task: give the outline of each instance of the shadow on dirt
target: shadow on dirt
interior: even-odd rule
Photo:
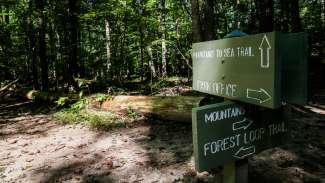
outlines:
[[[159,168],[168,166],[179,163],[183,163],[187,161],[191,158],[193,152],[192,139],[192,129],[190,124],[179,123],[170,121],[149,120],[148,124],[150,128],[147,134],[145,140],[137,140],[137,143],[144,147],[148,151],[146,153],[150,160],[149,165]]]

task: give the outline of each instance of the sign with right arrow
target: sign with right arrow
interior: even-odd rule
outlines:
[[[281,79],[280,72],[282,59],[281,56],[280,43],[282,34],[278,32],[265,33],[240,37],[230,38],[197,43],[193,44],[192,59],[193,57],[193,89],[201,92],[219,96],[269,108],[279,108],[281,105]]]
[[[270,109],[262,108],[252,113],[247,112],[242,106],[230,101],[226,101],[226,102],[203,106],[193,109],[192,116],[193,139],[195,163],[196,169],[199,171],[206,171],[231,162],[241,159],[246,158],[263,150],[280,145],[287,133],[287,125],[282,119],[281,109],[274,110]]]

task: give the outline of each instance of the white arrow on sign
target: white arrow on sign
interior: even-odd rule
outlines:
[[[271,48],[270,44],[266,35],[266,33],[263,37],[262,41],[259,47],[261,55],[261,61],[260,66],[263,68],[269,68],[270,64],[269,51]]]
[[[251,146],[246,148],[245,147],[241,147],[233,156],[238,159],[242,159],[247,157],[255,153],[255,146]]]
[[[243,120],[233,123],[233,131],[239,130],[241,129],[246,130],[253,122],[253,121],[246,118],[243,119]]]
[[[260,88],[259,90],[255,90],[253,89],[247,88],[247,98],[252,99],[259,101],[259,103],[263,103],[271,99],[272,98],[270,94],[264,89]]]

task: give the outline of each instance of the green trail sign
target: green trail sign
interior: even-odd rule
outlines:
[[[193,89],[201,92],[236,100],[271,108],[279,108],[281,104],[281,84],[280,80],[281,68],[280,39],[282,34],[278,32],[265,33],[253,35],[198,43],[193,44],[193,50],[192,54],[193,62]]]
[[[241,159],[246,158],[265,149],[279,145],[286,133],[287,127],[281,116],[281,110],[259,109],[260,111],[247,115],[245,109],[241,106],[232,102],[228,101],[226,102],[194,108],[192,112],[193,139],[195,163],[196,169],[199,171],[209,170],[228,163]]]

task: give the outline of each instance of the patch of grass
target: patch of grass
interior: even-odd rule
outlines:
[[[140,116],[137,112],[133,110],[131,106],[128,106],[127,111],[127,113],[128,117],[129,117],[134,120],[137,120]]]
[[[6,168],[4,166],[0,166],[0,173],[4,172]]]
[[[66,109],[60,111],[53,114],[54,119],[55,119],[59,122],[65,124],[81,124],[87,126],[91,128],[103,130],[110,130],[115,128],[126,127],[127,123],[131,121],[130,119],[119,116],[114,113],[110,112],[99,111],[83,109],[81,110],[72,110]]]

